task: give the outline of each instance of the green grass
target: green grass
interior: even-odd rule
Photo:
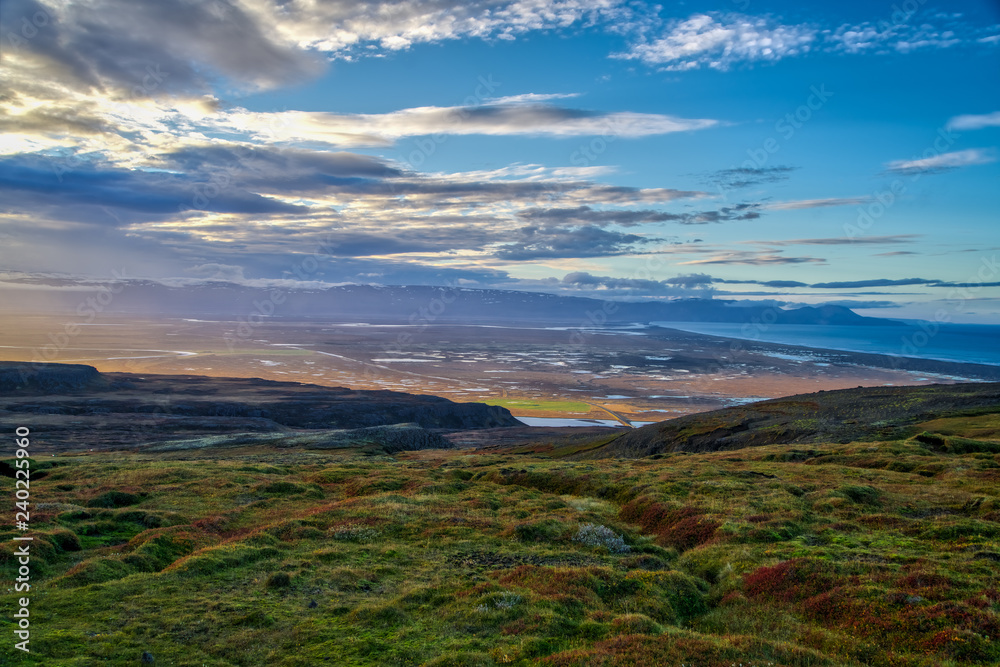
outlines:
[[[387,456],[352,450],[198,450],[156,455],[119,453],[49,458],[48,476],[32,482],[32,654],[15,653],[10,640],[0,644],[0,665],[135,665],[146,650],[162,665],[461,665],[652,666],[685,664],[953,666],[1000,662],[1000,454],[943,447],[911,440],[818,445],[808,450],[775,445],[727,452],[665,455],[639,460],[573,461],[524,453],[430,449]],[[605,527],[629,546],[625,551],[574,540],[583,524]],[[0,559],[14,572],[12,529],[0,534]]]
[[[480,402],[492,405],[504,407],[512,411],[539,411],[569,413],[587,413],[592,410],[592,406],[582,402],[574,401],[519,400],[509,399],[485,399]]]

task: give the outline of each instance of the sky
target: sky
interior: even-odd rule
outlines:
[[[708,298],[767,301],[786,306],[839,303],[866,315],[1000,324],[1000,3],[987,0],[809,3],[756,0],[665,3],[568,0],[381,2],[298,0],[76,0],[4,0],[0,24],[0,284],[7,287],[141,277],[179,286],[221,280],[264,288],[359,283],[511,289],[616,299]]]

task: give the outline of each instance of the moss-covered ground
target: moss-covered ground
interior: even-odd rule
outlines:
[[[145,651],[161,666],[450,665],[653,666],[674,665],[974,665],[1000,662],[1000,444],[973,436],[997,435],[990,417],[926,427],[907,440],[803,446],[770,446],[706,454],[666,454],[638,460],[568,461],[549,450],[543,455],[486,450],[428,450],[388,456],[353,450],[228,449],[164,454],[95,454],[34,459],[32,527],[31,654],[13,649],[11,612],[4,614],[0,662],[30,665],[136,665]],[[14,577],[13,530],[0,534],[8,581]],[[8,608],[19,596],[8,588]]]

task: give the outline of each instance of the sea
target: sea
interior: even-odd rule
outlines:
[[[814,325],[714,323],[708,322],[652,322],[651,325],[716,336],[833,350],[903,356],[954,362],[1000,365],[1000,325],[986,325],[901,321],[901,326],[832,326]]]

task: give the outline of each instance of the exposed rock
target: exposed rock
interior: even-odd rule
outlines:
[[[80,364],[56,364],[0,361],[0,392],[8,393],[22,391],[41,391],[46,392],[79,390],[94,385],[100,378],[100,374],[94,367]]]

